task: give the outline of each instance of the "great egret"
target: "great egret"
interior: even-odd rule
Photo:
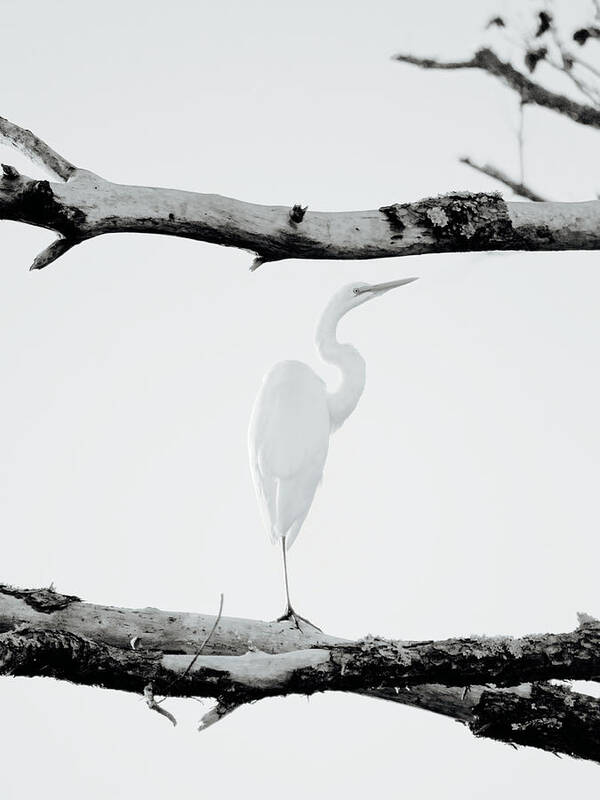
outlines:
[[[286,610],[279,620],[290,619],[300,628],[299,620],[309,621],[295,613],[290,601],[286,553],[296,538],[311,506],[317,488],[321,481],[329,444],[329,436],[341,426],[357,405],[365,385],[365,361],[353,345],[337,342],[336,329],[341,318],[352,309],[395,288],[412,282],[417,278],[408,278],[374,285],[361,282],[347,284],[333,295],[320,320],[315,339],[318,352],[323,361],[337,366],[341,373],[341,382],[336,391],[328,392],[324,381],[305,363],[293,360],[277,363],[265,376],[254,405],[249,428],[249,451],[251,472],[264,521],[274,543],[281,539],[286,601]]]

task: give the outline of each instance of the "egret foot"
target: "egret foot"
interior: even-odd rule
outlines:
[[[312,622],[296,613],[292,607],[288,605],[284,614],[274,621],[285,621],[289,620],[294,622],[295,627],[302,632],[302,628],[300,621],[304,622],[317,631],[322,632],[322,630],[312,623]]]

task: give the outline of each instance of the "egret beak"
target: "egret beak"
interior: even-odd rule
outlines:
[[[408,284],[418,279],[417,277],[412,277],[408,278],[402,279],[368,286],[355,290],[356,294],[360,294],[368,292],[383,293],[388,291],[394,288]]]

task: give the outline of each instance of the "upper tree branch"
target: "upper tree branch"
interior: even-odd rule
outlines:
[[[490,49],[485,48],[477,51],[471,60],[452,62],[444,62],[402,54],[395,55],[394,60],[415,65],[427,69],[481,69],[496,77],[518,93],[524,103],[530,103],[551,109],[569,117],[579,124],[600,128],[600,109],[583,103],[579,103],[561,94],[553,92],[536,83],[508,63],[503,61]]]
[[[0,181],[0,219],[14,220],[51,229],[61,237],[34,260],[33,268],[43,268],[76,244],[99,235],[116,232],[159,233],[241,248],[257,254],[256,264],[290,258],[333,259],[364,259],[432,253],[492,250],[575,250],[600,248],[600,202],[527,204],[506,202],[496,194],[456,193],[409,203],[398,203],[371,210],[350,212],[318,212],[302,209],[302,215],[282,206],[261,206],[217,195],[112,183],[87,170],[76,169],[67,162],[55,164],[56,170],[71,175],[66,183],[33,180],[6,166]],[[25,149],[31,154],[43,153],[47,164],[52,162],[53,152],[31,134]],[[18,127],[13,142],[21,146],[24,134]]]

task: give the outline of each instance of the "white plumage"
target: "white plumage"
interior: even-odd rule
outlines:
[[[316,336],[317,349],[322,359],[337,366],[343,378],[336,392],[328,392],[324,381],[307,365],[298,361],[284,361],[277,364],[266,374],[256,399],[249,427],[249,451],[251,471],[264,521],[274,543],[281,539],[282,545],[287,606],[282,619],[293,619],[298,627],[300,618],[290,605],[287,575],[286,551],[295,540],[306,517],[321,479],[328,451],[330,434],[339,428],[356,406],[365,386],[365,362],[353,345],[338,343],[336,336],[337,324],[343,315],[353,308],[396,287],[416,279],[410,278],[383,284],[353,283],[343,287],[332,298],[321,317]]]
[[[257,398],[249,432],[251,469],[263,517],[273,542],[285,537],[288,550],[297,535],[305,518],[322,475],[329,445],[330,423],[325,384],[310,367],[300,361],[285,361],[277,364],[267,373]]]

